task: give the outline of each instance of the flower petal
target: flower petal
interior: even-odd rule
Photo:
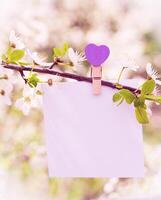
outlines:
[[[161,80],[156,80],[158,79],[155,80],[156,84],[157,84],[161,86]]]
[[[151,65],[151,63],[147,63],[146,67],[146,71],[149,76],[151,77],[153,73],[152,63]]]
[[[68,56],[69,58],[72,62],[75,61],[75,57],[76,58],[74,50],[71,48],[69,48],[68,51]]]
[[[25,84],[24,86],[23,93],[23,97],[28,97],[32,96],[35,92],[35,89],[30,87],[28,84]]]

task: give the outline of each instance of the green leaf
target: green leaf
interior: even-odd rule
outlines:
[[[135,110],[135,114],[137,119],[140,124],[145,124],[149,123],[149,121],[147,113],[145,108],[140,107],[136,107]]]
[[[114,103],[119,101],[118,106],[124,101],[124,98],[120,95],[119,91],[117,94],[116,92],[113,96],[113,101]]]
[[[6,54],[3,54],[1,58],[3,59],[1,60],[7,63],[10,63],[10,57],[13,51],[12,47],[9,46],[6,52]]]
[[[66,54],[69,48],[69,44],[68,43],[64,43],[63,47],[64,51],[64,54]]]
[[[69,47],[68,43],[64,43],[62,47],[58,48],[53,48],[54,56],[57,57],[61,57],[65,56],[65,55],[67,52],[69,48]]]
[[[27,78],[29,86],[32,87],[36,87],[37,85],[40,81],[40,79],[39,79],[37,74],[33,73],[31,74],[30,74],[28,78]]]
[[[156,96],[156,101],[159,103],[161,103],[161,96]]]
[[[2,61],[7,62],[7,58],[5,54],[3,54],[1,58],[2,58]]]
[[[124,99],[125,98],[121,97],[120,101],[117,106],[121,105],[123,103]]]
[[[155,88],[156,85],[154,80],[152,78],[151,80],[147,80],[142,86],[141,93],[141,95],[147,95],[152,93]]]
[[[13,51],[12,47],[9,46],[7,52],[7,56],[10,57]]]
[[[120,105],[125,99],[126,103],[131,104],[134,100],[136,98],[134,94],[130,91],[126,89],[121,89],[119,92],[114,94],[113,97],[113,102],[117,102],[120,101],[118,105]]]
[[[61,49],[57,48],[55,48],[53,49],[54,53],[54,56],[57,57],[61,57],[62,55]]]
[[[134,94],[130,91],[126,89],[121,89],[119,93],[125,100],[128,104],[131,104],[134,100],[136,98]]]
[[[113,95],[113,102],[117,102],[123,97],[118,93],[120,92],[116,93]]]
[[[157,96],[150,94],[152,95],[147,95],[145,96],[146,100],[155,101],[153,102],[161,103],[161,96]]]
[[[19,61],[22,57],[23,59],[24,54],[25,54],[24,50],[15,50],[11,53],[10,58],[11,63],[12,62],[15,61]]]
[[[145,97],[143,96],[139,96],[141,97],[137,97],[134,101],[134,106],[136,107],[140,106],[138,107],[145,107]]]

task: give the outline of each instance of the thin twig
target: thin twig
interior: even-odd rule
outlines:
[[[22,78],[25,82],[26,83],[27,83],[27,79],[25,77],[23,70],[23,69],[22,67],[19,71],[20,74]]]
[[[48,68],[43,68],[43,66],[39,66],[35,68],[33,68],[30,66],[21,66],[13,64],[10,64],[2,63],[2,66],[5,68],[18,71],[21,73],[23,72],[21,71],[31,71],[31,70],[35,72],[47,74],[58,76],[65,78],[74,79],[72,80],[82,81],[90,83],[92,83],[92,78],[90,77],[80,76],[80,75],[64,72],[55,71],[55,70]],[[137,90],[139,89],[124,85],[121,85],[121,87],[118,87],[117,84],[114,83],[109,81],[102,80],[101,82],[103,86],[106,86],[111,88],[120,90],[121,89],[127,89],[134,93],[140,93],[140,90]]]
[[[57,60],[55,60],[51,66],[48,68],[51,69],[57,64]]]

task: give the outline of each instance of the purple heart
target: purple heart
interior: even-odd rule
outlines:
[[[85,54],[87,59],[90,64],[96,67],[100,66],[109,56],[110,52],[110,50],[107,46],[103,45],[98,46],[94,44],[88,44],[85,48]]]

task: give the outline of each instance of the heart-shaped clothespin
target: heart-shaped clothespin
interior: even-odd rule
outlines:
[[[102,45],[98,46],[94,44],[88,44],[85,48],[85,53],[87,60],[91,65],[91,74],[92,78],[93,92],[94,95],[99,95],[101,92],[101,87],[102,69],[101,64],[108,58],[110,53],[110,49],[105,45]]]

